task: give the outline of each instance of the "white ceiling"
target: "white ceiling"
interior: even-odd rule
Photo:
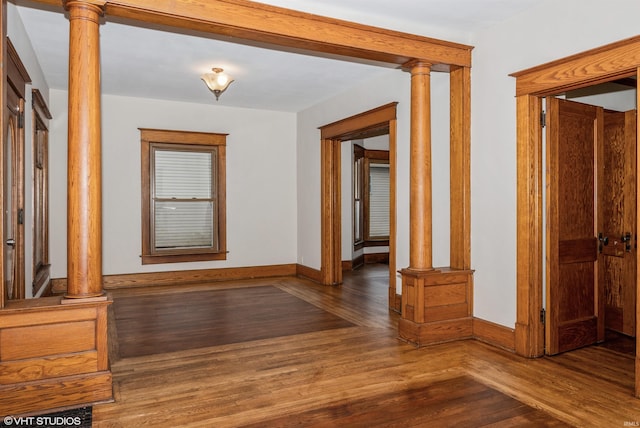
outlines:
[[[104,93],[241,107],[297,112],[343,91],[356,83],[390,71],[387,67],[285,52],[203,37],[145,28],[107,19],[100,29],[101,40],[102,88]],[[396,0],[392,2],[388,0],[263,0],[269,4],[415,34],[468,44],[472,33],[522,12],[536,4],[540,0]],[[68,22],[61,10],[22,0],[14,0],[50,87],[56,89],[67,89]],[[217,103],[199,76],[213,67],[223,67],[235,80]]]

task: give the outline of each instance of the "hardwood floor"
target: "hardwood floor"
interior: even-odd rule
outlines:
[[[473,340],[417,348],[397,340],[397,314],[387,309],[386,266],[379,266],[344,274],[345,283],[339,287],[323,287],[304,280],[288,278],[168,287],[154,287],[113,290],[114,308],[110,321],[115,402],[94,406],[93,427],[183,427],[396,426],[594,426],[637,426],[640,422],[640,401],[633,397],[633,358],[602,347],[591,347],[553,357],[529,360]],[[161,318],[172,325],[193,317],[201,300],[191,300],[188,306],[181,299],[216,290],[252,291],[262,286],[273,287],[349,323],[334,328],[309,330],[237,342],[192,347],[187,332],[191,323],[184,323],[184,348],[175,347],[177,335],[174,331],[171,352],[161,352],[164,341],[159,330],[152,353],[129,357],[124,350],[125,331],[154,312],[144,304],[160,296],[181,310]],[[296,319],[281,308],[277,316],[281,323],[296,326]],[[119,305],[128,306],[126,319],[115,320]],[[279,330],[276,322],[268,329]],[[259,303],[269,305],[265,297]],[[137,309],[130,305],[137,300]]]

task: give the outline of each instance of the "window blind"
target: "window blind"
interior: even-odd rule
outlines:
[[[215,246],[214,225],[215,202],[213,190],[215,186],[212,165],[215,165],[215,151],[184,151],[155,149],[154,154],[154,187],[153,191],[154,219],[154,246],[156,250],[183,248],[210,248]]]
[[[389,164],[384,164],[370,163],[369,168],[369,237],[389,237],[389,215],[390,205],[389,201],[390,197],[389,186]]]

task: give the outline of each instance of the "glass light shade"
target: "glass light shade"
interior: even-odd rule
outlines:
[[[219,68],[212,68],[213,73],[206,73],[201,76],[201,79],[205,82],[207,86],[215,95],[217,100],[222,92],[223,92],[227,89],[228,85],[234,81],[234,79],[223,71],[223,69]]]

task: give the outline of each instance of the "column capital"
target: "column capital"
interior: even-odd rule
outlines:
[[[408,71],[414,74],[418,73],[421,74],[430,74],[431,69],[433,64],[427,61],[419,59],[413,59],[401,65],[404,71]]]
[[[87,9],[91,9],[100,16],[104,16],[104,11],[107,0],[63,0],[62,2],[64,9],[68,11],[74,8],[78,7]]]

